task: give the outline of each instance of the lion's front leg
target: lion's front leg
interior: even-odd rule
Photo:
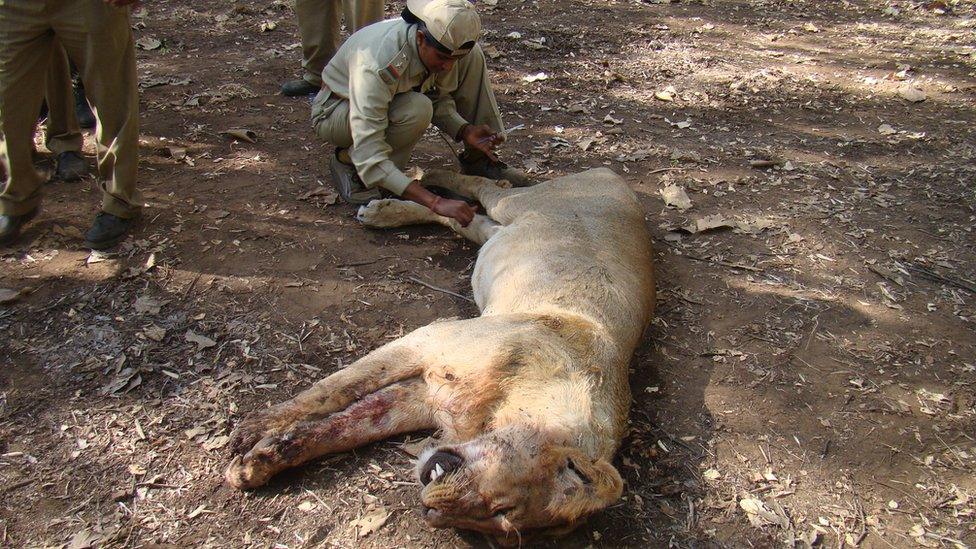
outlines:
[[[301,464],[323,455],[345,451],[398,434],[434,427],[433,411],[428,403],[426,385],[419,377],[395,383],[362,397],[347,408],[324,418],[298,422],[281,432],[263,437],[246,453],[235,457],[225,472],[225,480],[238,489],[249,489],[262,485],[278,472]]]
[[[430,328],[423,328],[376,349],[347,367],[326,377],[287,401],[257,413],[238,425],[235,429],[228,447],[232,456],[241,455],[249,451],[261,440],[288,430],[297,423],[321,419],[346,408],[352,402],[383,387],[398,381],[419,375],[424,367],[423,343]]]

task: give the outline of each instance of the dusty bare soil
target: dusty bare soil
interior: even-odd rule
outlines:
[[[499,101],[510,125],[526,123],[506,145],[505,158],[542,179],[605,164],[625,176],[640,196],[658,249],[659,314],[633,361],[632,430],[615,460],[627,482],[623,500],[556,544],[577,547],[751,546],[976,547],[976,347],[976,162],[976,14],[972,2],[756,0],[658,2],[574,0],[480,2]],[[351,206],[328,204],[327,148],[315,141],[308,125],[308,101],[275,95],[281,81],[297,73],[299,52],[292,9],[279,1],[150,2],[135,18],[142,86],[142,186],[151,204],[141,226],[116,254],[89,256],[79,244],[99,200],[94,181],[48,184],[45,210],[17,245],[0,250],[0,286],[21,293],[0,308],[0,546],[443,547],[488,545],[476,535],[428,529],[420,519],[406,438],[315,462],[247,495],[222,486],[223,447],[234,422],[345,365],[385,341],[440,317],[475,315],[472,304],[417,282],[465,294],[476,250],[438,227],[374,232],[356,224]],[[452,166],[451,151],[433,132],[415,156],[421,167]],[[231,128],[251,129],[257,142],[236,141],[220,133]]]

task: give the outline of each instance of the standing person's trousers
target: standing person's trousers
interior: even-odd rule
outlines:
[[[321,72],[340,46],[340,17],[344,15],[350,33],[382,19],[384,14],[384,0],[296,0],[295,7],[303,53],[303,78],[311,84],[321,86]]]
[[[100,0],[3,0],[0,4],[0,149],[0,160],[6,172],[6,185],[0,196],[0,214],[23,215],[39,205],[43,180],[32,164],[33,129],[45,92],[49,71],[58,41],[79,68],[98,121],[96,144],[98,171],[103,180],[102,211],[124,218],[134,217],[143,203],[136,190],[138,155],[138,94],[134,47],[128,8],[116,8]]]

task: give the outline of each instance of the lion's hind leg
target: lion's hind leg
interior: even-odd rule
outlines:
[[[463,227],[453,219],[438,215],[427,208],[415,202],[391,199],[373,200],[359,209],[357,219],[368,226],[379,228],[389,228],[415,224],[438,223],[448,227],[464,237],[480,245],[487,241],[500,228],[499,224],[489,217],[482,215],[475,215],[474,219],[467,227]]]
[[[420,182],[425,186],[441,187],[462,196],[476,200],[483,205],[489,216],[502,224],[507,224],[511,222],[499,206],[507,198],[514,197],[522,193],[531,192],[531,187],[517,188],[512,188],[510,182],[503,180],[495,180],[482,177],[462,174],[445,170],[431,170],[425,172]]]

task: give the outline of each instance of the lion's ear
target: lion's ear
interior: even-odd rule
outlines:
[[[574,522],[579,518],[607,507],[621,497],[623,489],[623,481],[617,470],[605,459],[592,460],[576,449],[565,452],[566,463],[561,473],[570,486],[551,502],[550,511],[567,521]]]
[[[590,463],[591,467],[590,471],[585,471],[590,480],[589,487],[596,501],[596,505],[593,510],[605,508],[621,497],[623,490],[623,481],[619,473],[613,465],[603,458]]]

